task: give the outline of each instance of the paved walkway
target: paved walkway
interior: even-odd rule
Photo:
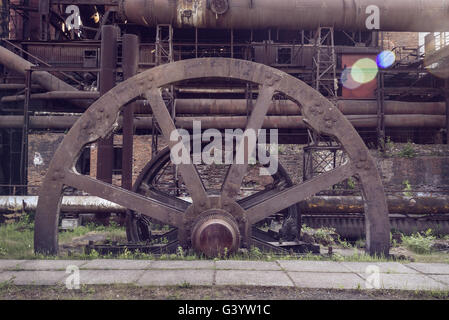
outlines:
[[[436,290],[449,290],[449,264],[425,264],[419,263],[401,264],[396,262],[378,263],[279,260],[275,262],[236,261],[232,260],[220,261],[158,261],[136,260],[108,260],[73,261],[61,260],[0,260],[0,283],[9,281],[17,285],[64,285],[74,279],[74,274],[79,275],[79,284],[132,284],[142,286],[172,286],[181,285],[202,286],[275,286],[307,288],[364,289]]]

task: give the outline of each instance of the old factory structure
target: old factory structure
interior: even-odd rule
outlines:
[[[58,226],[63,215],[96,214],[99,221],[107,221],[112,212],[123,217],[130,243],[152,240],[150,222],[167,225],[167,251],[182,244],[212,257],[225,249],[232,251],[251,246],[281,250],[294,248],[302,224],[335,226],[346,237],[366,236],[369,253],[387,253],[391,228],[409,232],[430,227],[448,231],[449,206],[449,1],[440,0],[275,0],[0,0],[0,194],[2,210],[8,210],[9,202],[19,199],[24,210],[36,210],[35,250],[56,253]],[[260,175],[261,159],[255,164],[173,164],[170,160],[171,135],[176,128],[192,133],[196,122],[203,130],[267,129],[271,151],[279,160],[278,171],[269,175]],[[272,220],[283,224],[277,238],[257,227]],[[235,143],[235,153],[244,144]],[[214,154],[222,150],[215,144]]]

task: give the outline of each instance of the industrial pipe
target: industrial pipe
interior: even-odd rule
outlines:
[[[436,115],[385,115],[385,126],[389,128],[444,128],[446,124],[446,116]],[[203,129],[212,128],[218,129],[237,128],[245,128],[248,118],[246,116],[212,117],[176,117],[176,126],[186,129],[193,129],[193,121],[201,121],[201,125]],[[263,124],[264,129],[272,128],[283,129],[306,129],[302,116],[267,116]],[[345,117],[352,123],[355,128],[376,128],[378,117],[374,115],[349,115]]]
[[[206,114],[211,115],[215,114],[230,115],[245,115],[253,110],[254,105],[247,110],[247,100],[243,99],[177,99],[175,107],[177,114]],[[445,115],[446,111],[444,102],[412,102],[390,101],[384,101],[385,114],[417,114],[440,115]],[[373,100],[339,100],[337,106],[340,111],[346,115],[376,115],[378,110],[377,101]],[[300,112],[300,107],[294,102],[287,100],[273,101],[268,111],[268,115],[298,115]],[[143,111],[151,112],[151,108],[147,105]]]
[[[381,31],[437,32],[444,31],[449,31],[449,2],[445,0],[397,0],[393,1],[377,0],[261,0],[254,1],[248,0],[197,0],[193,1],[177,0],[122,0],[119,10],[124,19],[130,22],[146,26],[154,27],[159,24],[171,24],[177,28],[185,27],[231,29],[265,29],[272,28],[290,30],[315,30],[320,26],[332,26],[337,29],[351,31],[366,30],[374,25]],[[378,16],[379,25],[374,24]]]
[[[83,91],[49,91],[51,92],[31,94],[30,99],[33,100],[41,99],[42,100],[70,99],[81,99],[94,100],[99,98],[100,96],[99,92]],[[0,103],[16,102],[25,100],[25,95],[15,95],[13,96],[5,96],[1,98]]]
[[[43,88],[49,91],[79,91],[73,87],[56,77],[45,71],[32,71],[32,82],[39,84]],[[28,61],[19,56],[2,46],[0,46],[0,64],[2,64],[7,68],[12,70],[25,76],[26,70],[30,70],[34,65]],[[71,100],[71,102],[78,106],[86,108],[90,105],[88,102],[80,100]]]
[[[246,128],[247,116],[212,116],[210,117],[176,117],[175,121],[177,126],[186,129],[193,129],[193,121],[201,121],[201,125],[203,129],[215,129]],[[385,123],[387,128],[445,128],[446,124],[446,116],[438,115],[385,115]],[[73,116],[31,116],[29,127],[32,129],[69,129],[80,117],[75,115]],[[302,116],[267,116],[262,127],[266,129],[272,128],[283,129],[306,129]],[[347,115],[347,119],[353,124],[355,128],[375,128],[377,125],[377,116],[373,115]],[[23,116],[7,116],[0,116],[0,128],[22,128],[23,124]],[[143,117],[135,117],[134,122],[136,129],[152,129],[152,117],[145,116]],[[119,118],[119,127],[122,123],[122,118]]]
[[[364,202],[361,197],[353,196],[316,196],[300,203],[300,209],[302,214],[313,215],[323,214],[332,215],[358,213],[364,213]],[[422,196],[412,198],[408,197],[388,196],[387,201],[390,214],[426,214],[430,215],[439,214],[449,214],[449,202],[448,197],[439,196],[427,197]],[[62,201],[61,208],[62,212],[85,213],[95,213],[99,212],[114,213],[126,213],[126,208],[109,201],[93,196],[64,196]],[[23,211],[28,212],[36,210],[38,196],[0,196],[0,212],[6,213],[21,212]]]

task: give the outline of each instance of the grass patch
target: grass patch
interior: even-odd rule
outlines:
[[[418,254],[430,254],[432,251],[432,247],[433,241],[437,238],[432,235],[432,230],[428,229],[424,234],[418,233],[408,236],[402,235],[402,242],[405,247],[411,251]]]
[[[0,259],[53,259],[62,258],[62,257],[38,255],[34,255],[34,222],[29,215],[24,214],[21,219],[17,222],[0,225]],[[114,240],[121,239],[125,236],[124,228],[119,226],[112,221],[109,227],[101,226],[90,224],[69,231],[59,232],[59,244],[69,243],[75,238],[85,235],[90,232],[105,232],[107,237],[114,241]],[[84,258],[95,258],[95,255],[87,255]],[[78,258],[83,258],[81,254]]]

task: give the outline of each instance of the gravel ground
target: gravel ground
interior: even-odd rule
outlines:
[[[78,290],[68,290],[64,287],[42,286],[25,286],[3,285],[0,289],[0,300],[79,300],[139,300],[449,300],[449,292],[441,292],[437,291],[425,292],[384,290],[373,291],[361,290],[339,290],[284,288],[260,287],[156,287],[143,287],[119,285],[97,286],[83,286]]]

